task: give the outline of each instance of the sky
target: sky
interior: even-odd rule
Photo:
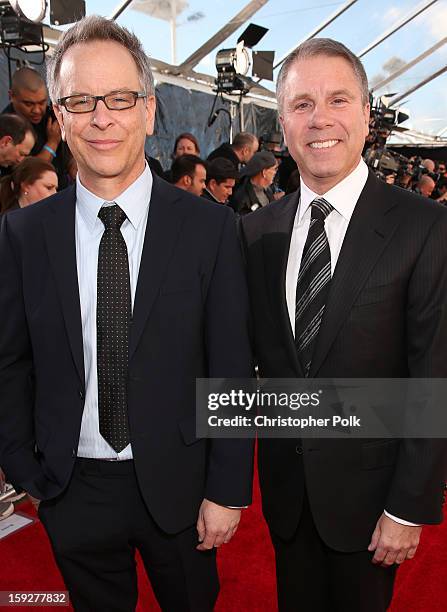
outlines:
[[[262,50],[274,50],[278,59],[291,50],[324,20],[346,3],[327,0],[269,0],[249,21],[270,29],[255,49]],[[447,0],[438,0],[429,8],[362,58],[370,83],[383,78],[400,63],[407,63],[446,36],[447,12]],[[419,0],[359,0],[342,15],[317,35],[337,39],[359,54],[380,35],[416,8],[428,2]],[[183,10],[177,16],[176,38],[177,44],[177,63],[180,63],[231,19],[247,4],[249,0],[176,0]],[[400,110],[411,116],[402,126],[435,135],[445,129],[443,135],[447,137],[447,72],[403,100]],[[135,0],[116,21],[130,29],[140,38],[146,51],[151,57],[171,63],[171,30],[168,22],[148,15],[132,7],[146,0]],[[402,93],[447,64],[447,43],[434,53],[377,93],[381,95],[388,93]],[[239,36],[248,24],[245,23],[219,47],[197,65],[197,71],[215,75],[215,54],[218,49],[234,47]],[[122,4],[122,0],[86,0],[86,13],[109,16]],[[193,21],[187,18],[201,13],[202,17]],[[275,84],[264,81],[264,85],[273,89]]]

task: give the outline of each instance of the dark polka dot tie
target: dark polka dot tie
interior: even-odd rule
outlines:
[[[99,249],[97,283],[97,358],[99,429],[102,436],[117,453],[121,451],[130,443],[127,407],[127,392],[126,383],[128,367],[129,326],[131,314],[130,284],[127,248],[120,229],[127,216],[117,204],[106,207],[102,207],[98,214],[105,227]]]
[[[295,340],[298,356],[301,362],[306,378],[309,374],[315,342],[320,326],[328,296],[331,278],[331,257],[329,244],[325,229],[325,219],[332,212],[333,208],[324,198],[316,198],[311,204],[311,221],[303,252],[297,284],[296,295],[295,330]]]

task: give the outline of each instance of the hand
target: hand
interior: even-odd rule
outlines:
[[[199,510],[199,514],[197,524],[197,529],[200,543],[196,548],[201,551],[209,550],[214,547],[218,547],[223,543],[228,543],[236,531],[241,517],[241,510],[229,508],[217,504],[206,499],[204,499]]]
[[[2,494],[5,492],[6,482],[6,478],[4,473],[2,469],[0,467],[0,494]]]
[[[284,197],[285,193],[284,191],[277,191],[279,192],[275,192],[273,196],[275,201],[276,201]]]
[[[380,564],[384,567],[388,567],[395,563],[399,565],[407,559],[412,559],[416,552],[419,543],[422,526],[407,526],[399,523],[382,514],[378,521],[372,536],[370,545],[368,547],[368,551],[376,551],[372,560],[373,564]]]
[[[46,127],[46,132],[48,144],[52,149],[56,150],[60,142],[61,138],[61,133],[59,124],[57,120],[50,117],[49,116]]]
[[[39,506],[41,500],[39,500],[36,498],[32,496],[28,493],[28,497],[34,507],[36,511],[38,510]]]

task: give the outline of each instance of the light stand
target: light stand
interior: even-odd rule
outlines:
[[[11,2],[1,0],[0,3],[0,45],[7,58],[8,66],[9,85],[11,86],[12,74],[11,64],[13,59],[11,56],[11,50],[16,49],[26,54],[32,55],[38,53],[42,53],[42,62],[29,62],[38,65],[44,63],[45,53],[49,50],[49,45],[44,42],[43,31],[41,23],[37,23],[25,17],[27,14],[18,2]],[[37,15],[34,4],[32,8],[36,17],[40,17],[41,13],[46,7],[46,3],[43,1],[43,7]]]

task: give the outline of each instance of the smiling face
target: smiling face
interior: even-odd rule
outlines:
[[[146,135],[152,135],[155,111],[155,99],[153,95],[145,99],[138,99],[134,107],[120,111],[107,109],[103,101],[99,101],[94,111],[80,114],[70,113],[62,106],[55,105],[54,109],[61,128],[63,138],[66,140],[77,163],[80,180],[85,187],[105,199],[116,197],[138,178],[144,168],[144,145]],[[87,43],[77,44],[70,48],[63,57],[61,65],[59,79],[60,84],[59,96],[63,97],[75,94],[105,95],[115,91],[139,91],[143,89],[135,62],[126,48],[114,41],[93,41]]]
[[[369,114],[369,104],[363,104],[360,85],[348,61],[343,58],[319,55],[297,61],[291,67],[285,83],[282,112],[280,119],[284,132],[285,141],[293,158],[297,164],[304,183],[316,193],[323,194],[341,181],[352,172],[359,163],[366,136],[368,132]]]

